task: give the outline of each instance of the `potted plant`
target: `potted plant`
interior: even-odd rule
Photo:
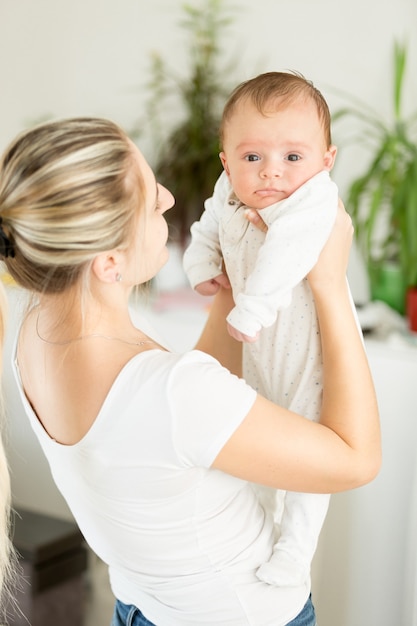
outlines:
[[[388,123],[358,99],[349,96],[351,105],[335,113],[334,120],[349,116],[356,118],[360,123],[361,140],[372,152],[370,163],[366,170],[350,184],[346,199],[346,205],[352,216],[357,240],[369,271],[372,298],[384,300],[401,314],[405,312],[406,300],[411,303],[417,292],[417,111],[405,119],[403,113],[403,93],[407,54],[406,46],[395,41],[393,60],[393,119]]]
[[[184,78],[171,70],[159,54],[153,54],[151,62],[151,80],[148,86],[150,94],[147,104],[147,114],[148,126],[152,132],[152,139],[157,145],[154,169],[157,179],[172,192],[176,200],[175,208],[166,215],[170,225],[171,238],[182,245],[186,242],[191,224],[200,217],[203,210],[204,200],[212,194],[214,184],[222,170],[219,154],[219,126],[223,105],[229,92],[228,79],[231,73],[232,64],[224,65],[224,57],[221,53],[220,40],[225,29],[231,22],[226,7],[226,0],[205,0],[199,8],[186,3],[183,7],[185,16],[182,25],[189,35],[188,54],[190,65],[188,78]],[[172,119],[179,121],[173,124]]]

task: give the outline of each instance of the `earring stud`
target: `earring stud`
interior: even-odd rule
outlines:
[[[122,275],[119,273],[117,273],[115,278],[116,280],[116,282],[121,282],[122,280]]]

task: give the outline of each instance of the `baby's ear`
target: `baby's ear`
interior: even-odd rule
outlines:
[[[227,160],[226,156],[224,152],[221,152],[219,155],[221,161],[224,169],[226,173],[230,180],[230,171],[228,167]]]
[[[337,151],[337,147],[333,145],[331,145],[327,150],[325,153],[324,158],[324,169],[328,171],[331,171],[334,165],[336,157]]]

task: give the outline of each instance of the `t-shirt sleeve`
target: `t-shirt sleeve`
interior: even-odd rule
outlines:
[[[245,381],[232,374],[214,359],[203,353],[195,351],[185,356],[171,374],[168,393],[173,419],[173,438],[178,457],[185,466],[210,467],[219,452],[247,415],[255,401],[256,393]]]

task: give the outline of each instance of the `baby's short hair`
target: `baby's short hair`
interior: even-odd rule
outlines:
[[[232,92],[228,99],[224,108],[220,128],[220,140],[223,145],[225,127],[233,115],[239,103],[245,100],[250,100],[261,113],[265,113],[276,105],[281,106],[286,106],[300,99],[311,99],[316,105],[318,114],[323,127],[327,147],[331,146],[331,117],[328,105],[320,91],[308,80],[301,74],[297,72],[267,72],[239,84]]]

